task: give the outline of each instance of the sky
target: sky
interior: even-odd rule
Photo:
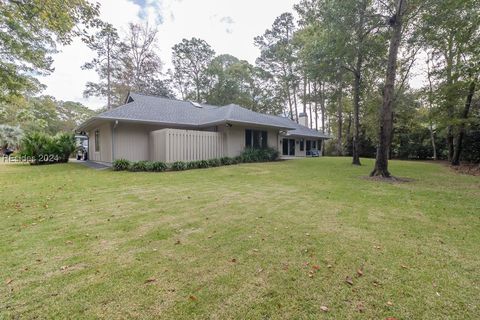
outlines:
[[[275,18],[285,12],[293,12],[293,5],[298,1],[294,0],[97,0],[101,4],[100,15],[101,19],[114,25],[122,35],[130,22],[148,22],[150,26],[155,25],[158,29],[158,42],[159,54],[164,64],[162,71],[166,72],[171,66],[171,47],[185,38],[197,37],[207,41],[218,54],[229,53],[240,59],[244,59],[253,64],[260,53],[253,43],[254,37],[263,34],[265,30],[271,26]],[[83,97],[86,81],[94,81],[99,78],[93,70],[82,70],[81,66],[95,56],[80,39],[76,39],[71,45],[57,48],[61,51],[54,55],[54,72],[47,76],[38,79],[48,87],[41,93],[53,96],[57,99],[81,102],[89,108],[98,109],[106,104],[106,100],[102,98],[87,98]]]

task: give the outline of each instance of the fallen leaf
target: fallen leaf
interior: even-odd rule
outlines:
[[[193,301],[197,301],[198,300],[196,296],[192,295],[190,295],[189,298],[189,300]]]
[[[361,269],[357,269],[357,274],[359,277],[363,276],[363,271]]]
[[[312,269],[316,271],[320,270],[320,266],[318,265],[314,265],[313,264]]]
[[[405,269],[409,269],[409,267],[405,265],[401,265],[401,268]]]
[[[328,263],[327,268],[332,268],[333,267],[330,263],[329,265]]]
[[[329,310],[330,309],[326,306],[322,306],[321,305],[320,310],[324,312],[328,312]]]
[[[146,284],[147,283],[151,283],[156,281],[156,279],[157,278],[151,277],[147,279],[146,279],[144,283]]]
[[[61,265],[60,270],[64,271],[68,269],[68,266],[62,266]]]
[[[399,320],[397,318],[393,317],[388,317],[384,320]]]
[[[66,243],[64,244],[73,244],[73,241],[68,240],[64,242]]]
[[[365,311],[365,307],[363,303],[364,302],[359,302],[358,304],[357,302],[356,308],[358,312],[363,313]]]
[[[181,241],[180,240],[176,240],[175,245],[177,245],[181,244]]]
[[[304,234],[307,236],[310,236],[310,234],[308,233]]]
[[[260,250],[257,249],[253,249],[254,252],[258,252]]]
[[[350,285],[352,286],[353,285],[353,281],[351,277],[349,276],[348,275],[345,279],[345,282]]]
[[[393,302],[389,301],[387,301],[386,305],[389,306],[393,306],[394,305]]]
[[[5,282],[6,284],[7,285],[8,285],[13,282],[13,279],[9,278],[8,279],[7,278]]]
[[[233,257],[230,261],[233,263],[235,263],[237,260],[234,258]]]

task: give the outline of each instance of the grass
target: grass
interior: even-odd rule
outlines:
[[[433,164],[395,161],[391,162],[391,171],[398,176],[416,179],[410,183],[390,184],[362,179],[372,167],[372,160],[363,160],[364,167],[353,167],[347,158],[322,158],[257,164],[250,164],[180,172],[156,173],[135,173],[92,170],[77,164],[38,166],[7,164],[0,165],[0,295],[0,318],[80,318],[245,319],[381,319],[389,317],[401,319],[480,319],[480,178],[457,175],[445,167]],[[350,277],[354,285],[347,284],[345,278]],[[328,312],[321,311],[322,306],[328,307]]]

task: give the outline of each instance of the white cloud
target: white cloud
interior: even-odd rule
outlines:
[[[253,63],[259,54],[259,50],[253,46],[253,38],[261,34],[270,27],[276,17],[287,11],[292,11],[295,0],[272,0],[268,1],[248,0],[239,1],[233,0],[118,0],[101,0],[101,18],[115,26],[121,33],[127,29],[128,23],[142,21],[141,17],[149,23],[158,26],[159,54],[165,65],[165,71],[171,66],[171,47],[185,38],[197,37],[206,40],[218,54],[228,53]],[[98,78],[94,71],[81,70],[81,65],[93,58],[93,53],[78,39],[68,46],[59,49],[62,51],[54,56],[54,63],[55,71],[50,75],[40,79],[48,88],[42,93],[51,95],[62,100],[69,100],[82,102],[89,107],[97,109],[105,104],[105,99],[93,98],[84,98],[82,94],[87,81],[94,81]]]

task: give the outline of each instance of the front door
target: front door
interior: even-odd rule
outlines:
[[[283,139],[282,142],[282,154],[284,155],[288,155],[288,141],[290,140],[286,139]]]
[[[289,139],[289,155],[291,156],[295,156],[295,140],[293,139]]]

